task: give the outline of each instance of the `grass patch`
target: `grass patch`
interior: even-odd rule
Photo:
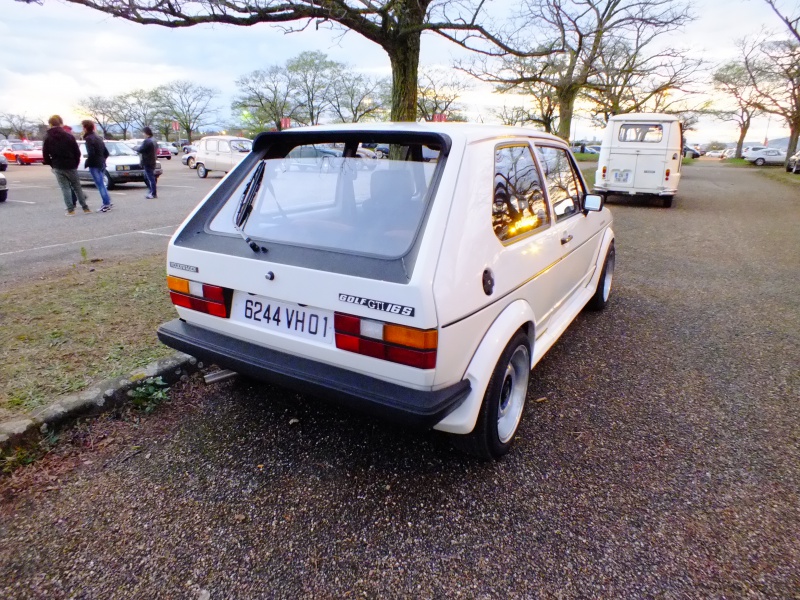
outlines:
[[[577,152],[579,153],[572,153],[577,161],[588,162],[592,162],[597,163],[599,159],[599,154],[587,153],[583,153]]]
[[[786,171],[784,167],[776,168],[769,168],[761,167],[758,172],[763,176],[767,178],[790,186],[794,186],[795,189],[800,189],[800,174],[794,174]]]
[[[728,159],[720,160],[721,164],[732,166],[753,166],[748,161],[742,158],[726,158]]]
[[[80,265],[67,274],[34,283],[25,283],[0,293],[0,420],[20,415],[46,405],[59,396],[80,391],[104,379],[124,375],[159,358],[171,355],[174,351],[161,344],[156,337],[156,326],[177,316],[166,291],[164,256],[154,256],[140,261],[111,264]]]

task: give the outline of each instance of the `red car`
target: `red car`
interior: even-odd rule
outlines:
[[[3,155],[9,162],[14,161],[18,164],[23,165],[33,164],[37,163],[41,164],[43,161],[43,155],[41,150],[34,147],[33,144],[21,142],[19,143],[12,143],[3,149]]]
[[[157,147],[157,158],[165,158],[171,161],[172,155],[171,151],[167,147],[163,146],[159,143]]]

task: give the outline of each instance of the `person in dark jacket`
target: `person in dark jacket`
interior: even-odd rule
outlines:
[[[107,212],[113,207],[103,177],[106,166],[106,159],[109,154],[102,139],[97,136],[95,132],[95,124],[90,120],[82,120],[83,134],[87,155],[85,165],[88,169],[98,191],[102,199],[102,205],[98,212]]]
[[[50,166],[60,187],[67,210],[65,215],[73,217],[75,209],[75,200],[79,201],[84,213],[92,213],[89,208],[77,174],[77,168],[82,157],[75,137],[63,129],[63,121],[59,115],[52,115],[48,121],[50,126],[43,143],[43,163]]]
[[[146,137],[142,143],[134,149],[141,155],[141,161],[144,172],[145,181],[149,189],[149,194],[145,197],[148,199],[157,198],[156,180],[155,173],[157,149],[156,143],[153,139],[153,134],[150,127],[144,127],[142,130]]]

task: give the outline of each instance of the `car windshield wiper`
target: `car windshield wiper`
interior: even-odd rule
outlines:
[[[261,160],[257,166],[253,175],[248,182],[245,188],[236,211],[234,222],[235,227],[249,247],[255,252],[266,252],[266,248],[261,247],[244,233],[244,227],[252,211],[253,205],[262,182],[265,171],[265,160]]]

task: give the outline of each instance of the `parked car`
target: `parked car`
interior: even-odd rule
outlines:
[[[13,161],[20,165],[43,164],[43,155],[41,150],[37,150],[31,143],[20,142],[10,144],[4,148],[2,152],[7,161]]]
[[[196,152],[198,148],[196,144],[186,144],[182,146],[182,151],[186,154],[190,153],[191,152]]]
[[[762,150],[765,150],[769,147],[761,145],[755,145],[753,146],[749,146],[743,147],[741,157],[747,160],[751,153],[758,152]]]
[[[342,151],[332,148],[320,145],[309,144],[309,145],[297,146],[288,153],[284,161],[283,168],[289,170],[293,169],[301,171],[317,171],[328,172],[334,168],[342,156]]]
[[[786,154],[784,151],[772,148],[767,148],[760,150],[747,152],[745,159],[757,166],[770,165],[783,165],[786,161]]]
[[[791,156],[788,160],[786,166],[786,171],[789,172],[796,173],[794,174],[800,173],[800,149],[798,152]]]
[[[683,146],[683,156],[689,158],[697,159],[701,156],[701,152],[694,148],[687,146]]]
[[[196,152],[191,152],[191,153],[183,155],[181,159],[182,163],[192,169],[196,169]]]
[[[6,171],[6,170],[8,166],[8,161],[5,157],[4,155],[0,154],[0,171]]]
[[[170,157],[179,153],[178,149],[173,143],[165,142],[158,142],[159,148],[164,148],[170,153]]]
[[[156,158],[164,158],[170,161],[172,157],[172,153],[168,147],[164,143],[158,142],[156,150]]]
[[[722,158],[725,151],[726,150],[710,150],[705,153],[705,157],[706,156],[710,158]]]
[[[205,178],[210,171],[218,171],[229,172],[245,158],[252,148],[252,140],[233,136],[207,136],[200,140],[195,158],[197,175],[201,178]]]
[[[0,174],[0,203],[5,202],[7,199],[8,193],[6,177],[2,174]]]
[[[509,451],[523,415],[530,371],[584,308],[602,309],[609,299],[615,264],[613,221],[600,196],[591,195],[566,144],[557,137],[521,127],[435,123],[369,123],[298,128],[258,135],[250,153],[206,196],[171,238],[167,254],[167,284],[179,318],[161,325],[157,336],[167,345],[224,368],[333,399],[400,423],[429,427],[449,433],[458,447],[484,459],[497,458]],[[339,142],[345,149],[329,171],[286,169],[286,159],[297,148],[316,147]],[[361,170],[352,154],[364,138],[398,148],[397,157],[377,161],[374,170]],[[422,146],[439,150],[438,161],[424,162]]]
[[[106,168],[103,179],[107,189],[113,189],[116,185],[134,182],[144,182],[144,171],[141,165],[139,155],[126,144],[119,141],[104,141],[110,156],[106,160]],[[88,157],[84,141],[78,141],[83,159],[80,164],[78,170],[79,179],[93,183],[91,175],[85,165],[85,158]],[[160,163],[156,161],[155,175],[157,179],[162,173],[162,168]]]

